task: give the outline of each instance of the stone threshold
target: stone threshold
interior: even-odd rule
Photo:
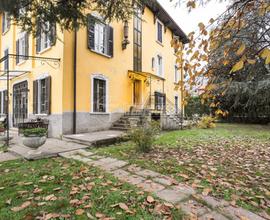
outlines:
[[[190,186],[178,182],[172,178],[150,170],[144,169],[138,166],[130,164],[128,162],[109,157],[103,157],[89,151],[82,149],[64,153],[59,153],[59,156],[69,159],[73,159],[101,169],[108,172],[121,181],[126,182],[154,195],[165,202],[169,203],[182,210],[187,214],[187,219],[210,220],[226,220],[230,219],[235,220],[270,220],[270,217],[265,213],[259,215],[239,207],[233,206],[224,200],[219,200],[213,197],[200,195]]]

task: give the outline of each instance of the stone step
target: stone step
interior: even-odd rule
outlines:
[[[111,127],[111,130],[126,131],[130,129],[125,127],[120,127],[115,126]]]

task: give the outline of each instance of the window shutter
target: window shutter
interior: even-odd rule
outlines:
[[[159,93],[155,92],[155,110],[158,110],[158,94]]]
[[[29,35],[27,32],[25,35],[25,57],[26,55],[25,60],[30,59],[28,58],[29,54]]]
[[[38,80],[34,80],[36,81],[33,81],[33,114],[38,114]]]
[[[8,100],[7,102],[8,96],[8,91],[6,90],[2,93],[4,93],[4,101],[3,106],[4,104],[3,109],[4,112],[2,113],[7,114],[8,108]]]
[[[46,114],[49,114],[47,115],[51,114],[51,76],[50,76],[46,78]]]
[[[7,29],[11,28],[10,27],[11,22],[10,21],[10,14],[8,13],[6,14],[7,18]]]
[[[16,55],[22,55],[20,54],[19,53],[19,40],[17,40],[16,43]],[[20,61],[20,57],[16,56],[16,63],[17,65]]]
[[[114,31],[112,27],[110,26],[109,25],[107,29],[108,31],[108,55],[112,57],[113,57],[114,51]]]
[[[5,25],[5,13],[3,13],[2,20],[2,33],[6,32],[5,31],[5,27],[4,29]]]
[[[50,33],[50,45],[53,46],[56,44],[56,34],[57,36],[56,31],[56,23],[52,23],[51,25],[51,29],[49,35]]]
[[[88,41],[88,49],[90,49],[94,50],[95,46],[95,17],[93,17],[93,16],[89,14],[88,17],[88,37],[87,35]]]
[[[37,24],[36,42],[36,53],[39,53],[41,50],[41,29],[40,25],[41,25],[39,21]]]

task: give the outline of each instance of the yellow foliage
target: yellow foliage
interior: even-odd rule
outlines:
[[[238,50],[237,50],[236,54],[240,56],[241,55],[243,54],[246,48],[245,44],[242,44]]]
[[[265,63],[266,65],[270,64],[270,49],[269,48],[265,48],[261,53],[260,55],[264,60],[265,58]]]
[[[205,28],[205,26],[201,21],[198,25],[200,29],[200,31],[203,31]]]
[[[201,120],[198,124],[198,127],[204,129],[214,128],[216,127],[215,122],[216,119],[210,116],[204,116],[204,118],[203,116]]]
[[[252,59],[247,59],[247,62],[252,65],[254,65],[256,62],[256,60]]]
[[[192,1],[187,2],[187,7],[190,8],[194,8],[192,9],[196,8],[196,4],[194,0]]]
[[[231,71],[231,73],[236,72],[242,69],[243,69],[244,65],[244,61],[242,60],[240,60],[240,61],[236,63],[233,67]]]

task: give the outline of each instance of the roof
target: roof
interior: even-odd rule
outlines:
[[[179,36],[181,41],[185,44],[189,42],[189,40],[187,36],[184,32],[175,21],[161,5],[157,0],[149,0],[151,1],[146,1],[146,5],[154,14],[159,20],[163,22],[165,26],[169,28],[174,34],[174,35]]]

